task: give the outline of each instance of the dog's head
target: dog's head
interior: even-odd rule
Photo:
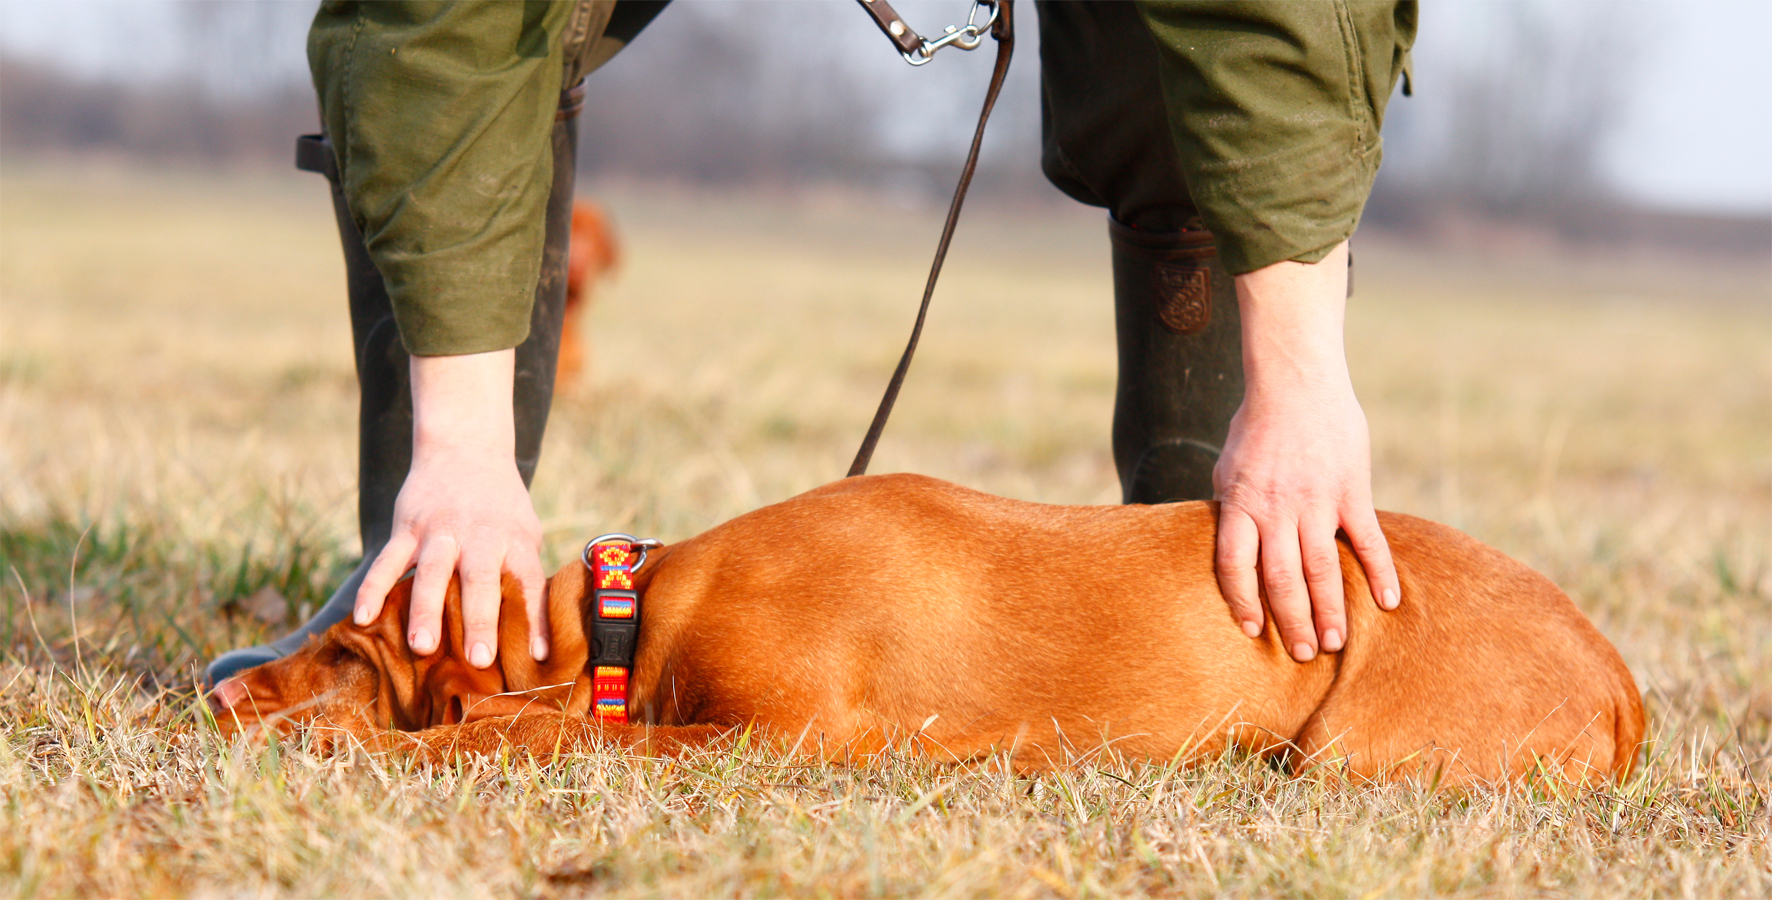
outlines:
[[[207,696],[223,735],[273,730],[284,735],[306,726],[360,736],[383,730],[409,731],[489,717],[546,711],[584,714],[591,701],[591,679],[585,668],[591,654],[583,623],[590,592],[582,563],[574,561],[547,581],[550,657],[539,663],[530,658],[527,614],[519,582],[508,574],[503,578],[497,662],[484,670],[467,663],[458,580],[451,579],[444,604],[443,645],[427,657],[412,653],[405,638],[413,583],[410,577],[395,585],[376,620],[361,627],[347,620],[313,638],[296,653],[221,681]]]
[[[268,730],[286,736],[298,728],[320,723],[329,731],[335,728],[354,733],[365,729],[374,718],[379,679],[373,657],[338,626],[309,640],[303,648],[290,656],[223,680],[212,689],[207,698],[223,736],[241,733],[261,735]]]

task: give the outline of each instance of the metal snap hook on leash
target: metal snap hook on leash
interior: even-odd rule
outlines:
[[[984,35],[996,22],[999,14],[999,8],[995,0],[975,0],[965,27],[947,26],[944,35],[932,41],[924,38],[916,50],[901,54],[911,66],[920,66],[929,62],[936,51],[947,46],[954,46],[964,50],[974,50],[982,44]],[[988,8],[989,12],[983,24],[975,22],[981,8]]]
[[[588,569],[595,571],[596,567],[591,558],[591,553],[594,547],[602,543],[620,542],[632,545],[638,551],[639,557],[629,568],[630,575],[639,571],[646,562],[648,551],[664,547],[664,542],[651,538],[641,539],[625,533],[610,533],[594,538],[586,544],[581,554],[581,558]]]
[[[898,48],[902,56],[911,66],[922,66],[930,61],[936,51],[948,46],[954,46],[964,50],[973,50],[982,44],[984,36],[999,19],[999,0],[974,0],[965,26],[946,26],[943,35],[933,40],[926,39],[917,34],[885,0],[857,0]],[[981,23],[979,18],[981,9],[989,11]]]

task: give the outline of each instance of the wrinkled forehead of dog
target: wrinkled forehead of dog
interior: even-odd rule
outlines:
[[[322,669],[341,673],[361,671],[366,673],[375,670],[376,652],[372,644],[377,640],[386,640],[385,636],[347,628],[333,628],[310,640],[300,655],[302,664],[285,671],[286,676],[310,669]]]
[[[317,718],[340,706],[357,707],[373,701],[378,686],[374,664],[357,644],[332,631],[314,637],[295,654],[254,668],[222,681],[208,694],[210,706],[224,730],[274,717],[289,719],[290,723]]]

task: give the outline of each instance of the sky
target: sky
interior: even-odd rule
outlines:
[[[1772,214],[1772,4],[1761,0],[1560,0],[1562,8],[1599,3],[1603,15],[1625,18],[1642,41],[1622,122],[1603,151],[1604,169],[1619,190],[1633,199],[1671,210]],[[151,79],[192,67],[188,42],[178,40],[170,24],[191,9],[163,0],[0,0],[0,51],[40,59],[56,59],[80,74]],[[1482,31],[1497,9],[1493,0],[1425,0],[1416,59],[1416,97],[1401,101],[1430,110],[1435,102],[1436,75],[1476,59]],[[299,26],[313,6],[310,0],[270,0],[265,12],[266,35],[215,35],[216,53],[203,55],[208,62],[249,60],[256,78],[306,78]],[[925,17],[963,19],[968,2],[921,3],[913,22]],[[872,24],[857,10],[854,28],[871,30]],[[1550,8],[1559,0],[1527,0]]]
[[[1740,213],[1772,214],[1772,3],[1744,0],[1555,0],[1531,4],[1573,14],[1564,20],[1577,28],[1594,17],[1579,15],[1597,6],[1601,15],[1623,18],[1639,55],[1626,84],[1628,97],[1622,122],[1602,152],[1603,170],[1627,196],[1658,207]],[[1423,0],[1420,35],[1415,51],[1416,97],[1393,100],[1393,109],[1416,103],[1433,104],[1439,74],[1481,57],[1485,27],[1493,24],[1499,4],[1489,0]]]
[[[1605,156],[1610,176],[1637,197],[1663,205],[1764,213],[1772,212],[1772,2],[1709,2],[1677,3],[1617,2],[1623,15],[1640,6],[1653,13],[1658,36],[1647,46],[1626,122]]]

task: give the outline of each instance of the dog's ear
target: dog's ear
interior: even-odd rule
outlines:
[[[503,714],[493,710],[506,692],[505,682],[497,666],[477,670],[461,658],[437,653],[435,663],[422,667],[426,717],[420,727],[458,724],[489,715]]]
[[[551,624],[566,619],[581,620],[588,610],[591,599],[592,587],[588,569],[581,560],[575,560],[566,564],[548,579],[548,591],[547,602]]]
[[[548,618],[549,656],[538,664],[530,658],[527,643],[527,615],[521,613],[521,590],[508,592],[501,618],[501,658],[507,691],[522,693],[524,709],[536,708],[536,700],[548,701],[541,708],[581,713],[589,708],[591,683],[586,668],[590,657],[589,644],[584,628],[584,617],[590,601],[590,585],[584,565],[576,560],[564,566],[546,581],[544,599]]]
[[[530,679],[536,667],[529,646],[529,617],[520,580],[506,571],[501,577],[501,601],[498,624],[499,643],[498,666],[503,672],[507,682],[522,682]],[[547,587],[544,583],[542,598],[545,607],[547,599]]]
[[[360,627],[350,620],[334,625],[326,638],[336,639],[341,647],[369,663],[376,672],[377,682],[371,715],[374,725],[406,730],[422,727],[422,722],[429,717],[421,693],[421,677],[418,671],[419,660],[409,648],[406,638],[406,628],[410,611],[413,577],[410,572],[390,590],[377,619]],[[459,593],[452,580],[450,590]]]
[[[549,579],[547,601],[551,641],[551,649],[548,670],[562,674],[582,672],[590,659],[589,639],[585,631],[585,620],[592,598],[592,586],[588,571],[582,561],[574,560],[565,565]]]

